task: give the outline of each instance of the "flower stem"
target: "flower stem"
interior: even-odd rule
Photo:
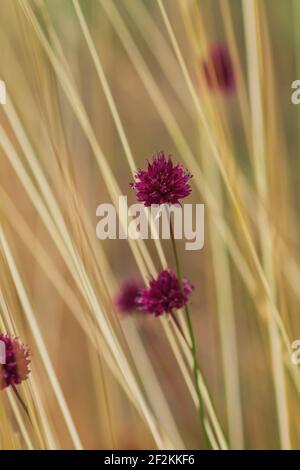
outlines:
[[[202,397],[199,386],[198,373],[200,372],[197,360],[197,354],[195,337],[191,320],[188,307],[186,303],[184,307],[185,316],[190,338],[191,344],[189,347],[191,351],[193,358],[193,370],[195,389],[198,401],[198,410],[200,425],[204,438],[206,446],[211,449],[210,441],[206,430],[204,421],[205,419],[205,414],[204,405]],[[173,227],[171,217],[170,218],[170,230],[173,253],[174,253],[175,262],[178,280],[181,291],[183,291],[183,284],[180,266],[178,254],[175,241]],[[175,322],[177,326],[177,321],[175,321]],[[180,333],[182,330],[180,327]]]
[[[18,400],[25,412],[31,423],[31,420],[28,409],[20,395],[15,385],[13,384],[12,383],[12,388]]]
[[[182,328],[182,327],[179,322],[175,314],[172,311],[171,316],[171,317],[176,327],[180,333],[181,335],[190,350],[190,345]]]

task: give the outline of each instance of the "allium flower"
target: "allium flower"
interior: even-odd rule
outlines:
[[[169,270],[164,270],[159,273],[157,278],[150,281],[148,288],[140,289],[137,301],[140,310],[146,313],[154,314],[156,316],[162,315],[164,313],[172,314],[174,310],[182,308],[188,301],[190,294],[194,288],[186,279],[183,279],[183,290],[180,289],[179,281],[174,273]]]
[[[122,313],[130,313],[137,309],[137,296],[141,287],[141,285],[138,281],[134,280],[128,280],[123,283],[115,299],[115,303],[118,310]]]
[[[147,170],[138,170],[135,175],[135,182],[130,184],[136,192],[137,200],[144,202],[144,206],[150,206],[156,204],[178,204],[180,199],[187,197],[191,193],[191,188],[188,182],[192,176],[189,172],[185,171],[181,164],[174,165],[170,156],[166,159],[164,152],[161,151],[153,155],[153,159],[151,163],[149,161]]]
[[[220,43],[216,43],[210,48],[209,55],[207,60],[203,62],[203,68],[207,84],[213,90],[217,89],[223,93],[230,93],[234,92],[236,85],[234,69],[230,55],[228,50],[226,46]]]
[[[30,372],[29,365],[31,361],[31,356],[29,348],[25,345],[16,337],[5,335],[0,333],[0,341],[4,343],[5,357],[5,363],[0,365],[0,390],[3,390],[11,385],[13,386],[19,384],[23,381],[26,380]]]

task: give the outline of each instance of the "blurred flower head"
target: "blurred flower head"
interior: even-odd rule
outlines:
[[[141,283],[135,280],[126,280],[121,286],[116,296],[115,300],[115,304],[117,308],[120,313],[130,313],[137,309],[137,298],[139,291],[141,287]]]
[[[206,81],[208,86],[213,90],[218,90],[225,94],[229,94],[235,91],[236,86],[234,69],[231,58],[229,52],[227,48],[224,44],[220,43],[216,43],[211,46],[209,50],[207,59],[203,63],[203,68]]]
[[[181,291],[178,279],[172,271],[168,270],[162,270],[158,275],[156,279],[151,279],[148,287],[139,291],[137,302],[140,310],[146,313],[154,314],[156,316],[162,315],[164,313],[172,314],[174,310],[182,308],[188,301],[193,288],[193,287],[186,279],[182,279],[183,287]]]
[[[145,207],[146,206],[165,204],[178,204],[180,199],[187,197],[191,193],[191,188],[188,182],[192,176],[189,172],[185,171],[181,164],[174,165],[170,157],[166,158],[164,152],[161,151],[153,155],[152,163],[148,163],[147,170],[138,170],[135,175],[135,181],[131,185],[135,191],[138,200],[144,202]]]
[[[0,333],[0,340],[4,345],[5,357],[5,363],[0,365],[0,390],[3,390],[11,385],[17,385],[26,380],[30,372],[29,365],[31,361],[31,354],[29,348],[19,340],[19,338],[3,334]]]

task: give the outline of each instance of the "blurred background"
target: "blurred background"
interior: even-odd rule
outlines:
[[[102,449],[205,448],[199,427],[190,353],[170,317],[157,318],[137,312],[125,316],[116,310],[114,299],[124,280],[133,278],[145,282],[164,266],[175,266],[170,241],[97,240],[96,233],[96,207],[103,202],[117,204],[118,195],[128,195],[128,205],[137,201],[130,186],[135,168],[144,168],[153,153],[163,150],[192,173],[192,192],[186,203],[205,203],[205,242],[202,251],[186,251],[182,240],[177,243],[183,273],[195,286],[190,307],[196,340],[207,431],[214,449],[297,449],[300,442],[300,368],[291,362],[292,342],[300,337],[299,307],[300,290],[298,158],[300,108],[291,103],[291,83],[300,77],[300,0],[12,0],[1,3],[0,35],[1,51],[0,78],[6,82],[7,103],[0,107],[0,301],[1,331],[17,335],[32,348],[31,377],[18,388],[29,408],[31,423],[10,390],[0,392],[0,446],[4,449],[64,449],[69,448]],[[230,91],[226,86],[228,75],[234,80]],[[178,311],[178,317],[184,328],[184,316]]]

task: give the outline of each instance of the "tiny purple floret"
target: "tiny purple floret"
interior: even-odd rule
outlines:
[[[139,308],[142,312],[152,314],[156,316],[162,315],[163,313],[172,314],[174,310],[181,309],[188,301],[193,288],[193,286],[185,279],[182,280],[183,289],[181,291],[178,279],[172,271],[168,270],[162,270],[155,279],[151,279],[148,287],[139,291],[137,301]]]
[[[191,192],[191,188],[188,182],[192,176],[188,171],[185,171],[181,164],[174,165],[170,156],[166,159],[164,152],[161,151],[153,155],[152,162],[148,163],[147,170],[138,170],[134,176],[135,180],[130,186],[135,190],[137,199],[142,202],[148,207],[152,205],[171,204],[179,204],[180,199],[187,197]]]

